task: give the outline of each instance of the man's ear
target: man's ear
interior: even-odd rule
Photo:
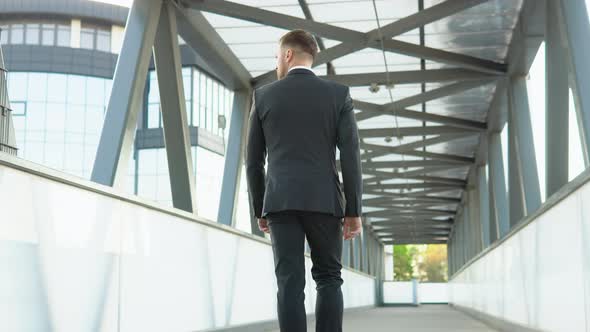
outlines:
[[[286,59],[293,58],[293,50],[291,49],[287,49],[286,54],[285,52],[286,58]]]

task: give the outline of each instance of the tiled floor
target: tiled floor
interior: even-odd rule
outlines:
[[[456,310],[446,304],[436,305],[422,305],[418,307],[383,307],[371,309],[345,312],[343,332],[354,332],[358,331],[365,332],[488,332],[497,331],[478,321],[462,312]],[[315,321],[308,321],[308,332],[315,332]],[[271,332],[279,332],[279,329],[270,331]]]

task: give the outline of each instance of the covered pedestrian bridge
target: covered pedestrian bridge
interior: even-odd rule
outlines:
[[[272,1],[178,0],[135,0],[130,8],[92,174],[89,181],[0,152],[0,310],[0,331],[276,331],[276,287],[270,238],[259,230],[251,213],[249,232],[237,229],[237,209],[248,117],[253,90],[276,79],[274,71],[276,42],[287,30],[303,28],[316,36],[321,50],[312,68],[319,77],[350,85],[359,129],[364,183],[362,236],[343,243],[345,331],[587,331],[590,327],[590,57],[588,8],[585,0],[276,0]],[[198,64],[234,93],[225,149],[219,209],[216,219],[199,217],[191,145],[196,129],[188,124],[179,39],[194,50]],[[159,134],[165,148],[173,206],[169,207],[121,191],[136,139],[135,133],[150,65],[155,66],[159,84],[162,129]],[[449,281],[442,284],[392,281],[391,244],[447,244]],[[313,315],[316,289],[310,274],[311,261],[307,252],[306,310]]]

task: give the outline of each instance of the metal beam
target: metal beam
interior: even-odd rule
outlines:
[[[351,250],[350,248],[351,244],[350,240],[343,240],[342,247],[342,265],[348,267],[350,267],[351,259],[350,254]]]
[[[389,241],[383,241],[383,244],[388,245],[396,245],[419,244],[444,244],[446,243],[448,238],[446,237],[437,237],[439,236],[431,238],[425,237],[412,237],[405,239],[396,239]]]
[[[304,29],[317,36],[350,43],[342,44],[319,53],[313,66],[317,66],[349,53],[356,51],[359,44],[374,48],[381,49],[381,43],[373,37],[376,31],[370,32],[372,35],[319,22],[304,19],[271,11],[222,0],[182,0],[185,5],[195,9],[275,27],[288,30],[297,29]],[[464,67],[487,72],[501,73],[505,71],[506,65],[470,56],[430,48],[387,38],[383,42],[386,50],[402,54]],[[430,8],[424,11],[417,17],[412,17],[409,21],[397,20],[402,22],[387,27],[391,32],[402,31],[404,26],[413,26],[409,22],[418,19],[422,22],[421,25],[427,24],[429,19],[434,19],[443,12],[442,7],[436,7],[437,13]],[[256,84],[265,84],[261,80],[276,79],[271,71],[259,77],[255,78]],[[447,1],[445,6],[470,5],[467,3],[462,4],[457,1]]]
[[[410,151],[415,149],[447,142],[457,139],[473,136],[473,133],[468,133],[448,134],[440,135],[430,138],[415,141],[408,143],[404,143],[394,146],[386,145],[372,144],[361,142],[361,149],[365,151],[361,155],[361,159],[366,160],[394,153],[401,153],[405,151]]]
[[[477,134],[477,131],[457,128],[449,126],[425,126],[427,127],[418,126],[416,127],[384,128],[359,129],[360,136],[364,138],[375,137],[388,137],[423,136],[436,135],[452,133],[452,134],[459,133],[465,134],[470,133]]]
[[[372,184],[376,182],[393,179],[403,179],[420,180],[428,183],[432,182],[436,183],[440,183],[456,185],[464,187],[466,185],[466,181],[462,179],[441,177],[434,176],[416,175],[406,175],[405,172],[389,172],[369,170],[362,173],[376,176],[374,178],[366,179],[362,180],[367,184]]]
[[[428,218],[415,218],[411,216],[401,216],[395,215],[392,217],[375,217],[372,219],[379,218],[380,220],[371,221],[371,225],[375,226],[386,225],[397,225],[408,224],[412,225],[416,224],[427,225],[453,225],[453,220],[448,218],[444,219],[432,219],[430,215]]]
[[[130,10],[127,22],[121,51],[117,61],[110,99],[104,122],[91,177],[92,181],[109,186],[118,186],[122,177],[126,175],[129,157],[131,153],[134,133],[137,125],[137,116],[140,110],[150,58],[160,14],[162,0],[146,0],[144,1],[134,1]]]
[[[385,50],[408,56],[429,60],[463,68],[491,74],[497,74],[501,75],[505,74],[507,68],[505,64],[479,58],[463,54],[446,51],[439,49],[422,46],[398,40],[384,40]],[[378,42],[374,42],[368,47],[379,48]]]
[[[385,105],[385,108],[393,110],[398,109],[402,109],[434,100],[467,91],[495,82],[495,79],[481,79],[483,80],[463,81],[450,84],[415,95],[401,99],[389,104]]]
[[[187,117],[183,84],[182,67],[177,35],[176,19],[172,3],[168,2],[162,4],[160,17],[153,48],[155,68],[157,73],[160,98],[165,146],[167,157],[173,206],[191,213],[197,213],[195,181],[192,160],[191,145]]]
[[[468,129],[476,131],[484,131],[488,128],[486,122],[481,122],[470,120],[429,113],[396,108],[390,105],[392,104],[382,105],[377,111],[364,111],[356,114],[357,121],[362,121],[373,117],[385,115],[397,116],[410,119],[445,124],[455,127]],[[353,102],[356,104],[356,100]]]
[[[492,133],[489,138],[490,145],[489,148],[489,180],[490,194],[493,199],[493,204],[490,209],[493,209],[495,218],[494,222],[496,227],[496,234],[498,234],[498,238],[502,238],[506,234],[507,234],[510,228],[509,224],[508,205],[505,178],[505,173],[503,161],[502,147],[500,133]]]
[[[482,249],[487,247],[491,244],[490,231],[490,221],[489,198],[489,193],[488,182],[486,178],[485,166],[477,166],[477,184],[479,204],[479,219],[481,224],[482,240]]]
[[[489,0],[447,0],[447,1],[437,4],[408,16],[400,19],[381,28],[381,33],[384,38],[390,38],[426,25],[478,5],[486,2]],[[377,39],[379,35],[376,28],[368,33],[368,39],[371,40]]]
[[[403,189],[408,190],[412,189],[433,188],[446,188],[461,189],[465,187],[460,184],[436,183],[431,183],[415,182],[413,183],[398,183],[376,184],[372,184],[364,185],[363,189],[367,190],[382,189]]]
[[[395,161],[369,161],[363,162],[363,169],[369,169],[392,168],[401,168],[420,167],[425,166],[456,167],[464,167],[466,164],[458,162],[445,161],[429,160],[397,160]]]
[[[392,217],[394,216],[402,218],[404,217],[413,218],[419,218],[423,217],[427,218],[438,217],[448,217],[453,216],[457,213],[454,211],[438,211],[426,212],[426,209],[419,212],[399,212],[398,210],[394,210],[388,209],[389,210],[367,212],[366,215],[372,217]]]
[[[466,81],[475,80],[479,82],[485,79],[489,80],[497,76],[483,73],[467,69],[457,68],[445,69],[415,70],[392,72],[389,73],[390,78],[388,82],[386,72],[353,74],[325,75],[319,75],[320,78],[347,85],[352,87],[359,86],[368,86],[374,83],[384,85],[389,83],[394,84],[409,84],[454,81]]]
[[[429,231],[398,231],[382,232],[378,234],[378,238],[399,238],[425,237],[433,236],[438,237],[443,237],[443,236],[448,238],[450,232],[444,231]]]
[[[436,166],[432,166],[422,167],[423,168],[402,172],[403,176],[406,176],[411,177],[420,174],[434,173],[439,172],[453,170],[455,169],[469,167],[469,165],[461,164],[457,164],[455,165]]]
[[[249,89],[251,86],[250,82],[252,78],[249,72],[238,58],[204,16],[200,12],[192,10],[187,10],[183,8],[176,8],[179,29],[182,37],[191,48],[205,60],[210,67],[222,81],[227,88],[234,90],[240,90]]]
[[[421,10],[416,13],[395,21],[378,29],[374,29],[366,33],[364,43],[343,43],[330,48],[325,52],[322,59],[322,63],[338,58],[362,49],[366,47],[367,43],[373,43],[381,39],[388,40],[396,36],[428,24],[466,9],[487,1],[488,0],[451,0],[432,6],[425,10]]]
[[[568,182],[569,148],[569,90],[568,71],[563,69],[569,67],[568,54],[566,47],[567,41],[563,40],[559,20],[559,3],[555,1],[546,1],[547,8],[546,12],[545,69],[546,73],[545,86],[545,91],[551,93],[545,93],[546,108],[545,113],[546,117],[545,138],[546,159],[545,163],[546,197],[550,196]]]
[[[413,232],[430,231],[440,231],[446,234],[450,233],[451,228],[449,227],[424,226],[405,225],[403,226],[396,226],[377,228],[373,228],[374,232],[381,234],[385,234],[394,232],[415,231]]]
[[[510,159],[517,162],[519,173],[519,178],[522,185],[522,194],[523,210],[524,216],[529,215],[540,207],[541,203],[541,198],[538,171],[534,146],[531,116],[529,106],[526,82],[525,77],[520,76],[512,78],[509,93],[510,106],[509,111],[509,119],[514,125],[515,132],[509,134],[513,139],[517,159]],[[513,188],[509,187],[512,193]],[[550,158],[554,156],[547,156]]]
[[[313,16],[309,7],[306,1],[307,0],[299,0],[299,4],[304,14],[304,15],[307,20],[312,20],[313,22]],[[325,45],[323,41],[320,37],[316,37],[317,42],[319,50],[322,51],[326,49]],[[335,74],[335,69],[332,63],[328,62],[329,63],[326,63],[327,70],[327,74]]]
[[[225,155],[224,168],[221,193],[217,222],[230,226],[235,226],[235,216],[239,192],[241,175],[244,158],[243,150],[244,148],[246,131],[252,93],[252,90],[236,90],[234,94],[228,139],[227,148]],[[252,234],[259,232],[257,225],[253,225]]]
[[[585,0],[558,0],[560,5],[564,30],[567,40],[572,73],[574,96],[578,121],[583,149],[583,153],[586,167],[590,166],[590,92],[590,65],[587,60],[590,59],[590,43],[588,43],[588,37],[590,34],[590,24]]]

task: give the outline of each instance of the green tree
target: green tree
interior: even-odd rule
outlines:
[[[406,281],[411,280],[414,274],[414,270],[413,266],[414,256],[417,251],[415,247],[411,245],[393,245],[394,267],[394,280],[399,281]]]
[[[447,252],[445,244],[429,244],[424,246],[416,256],[416,264],[419,281],[438,282],[446,282],[448,278],[447,275],[448,271],[447,266]]]

